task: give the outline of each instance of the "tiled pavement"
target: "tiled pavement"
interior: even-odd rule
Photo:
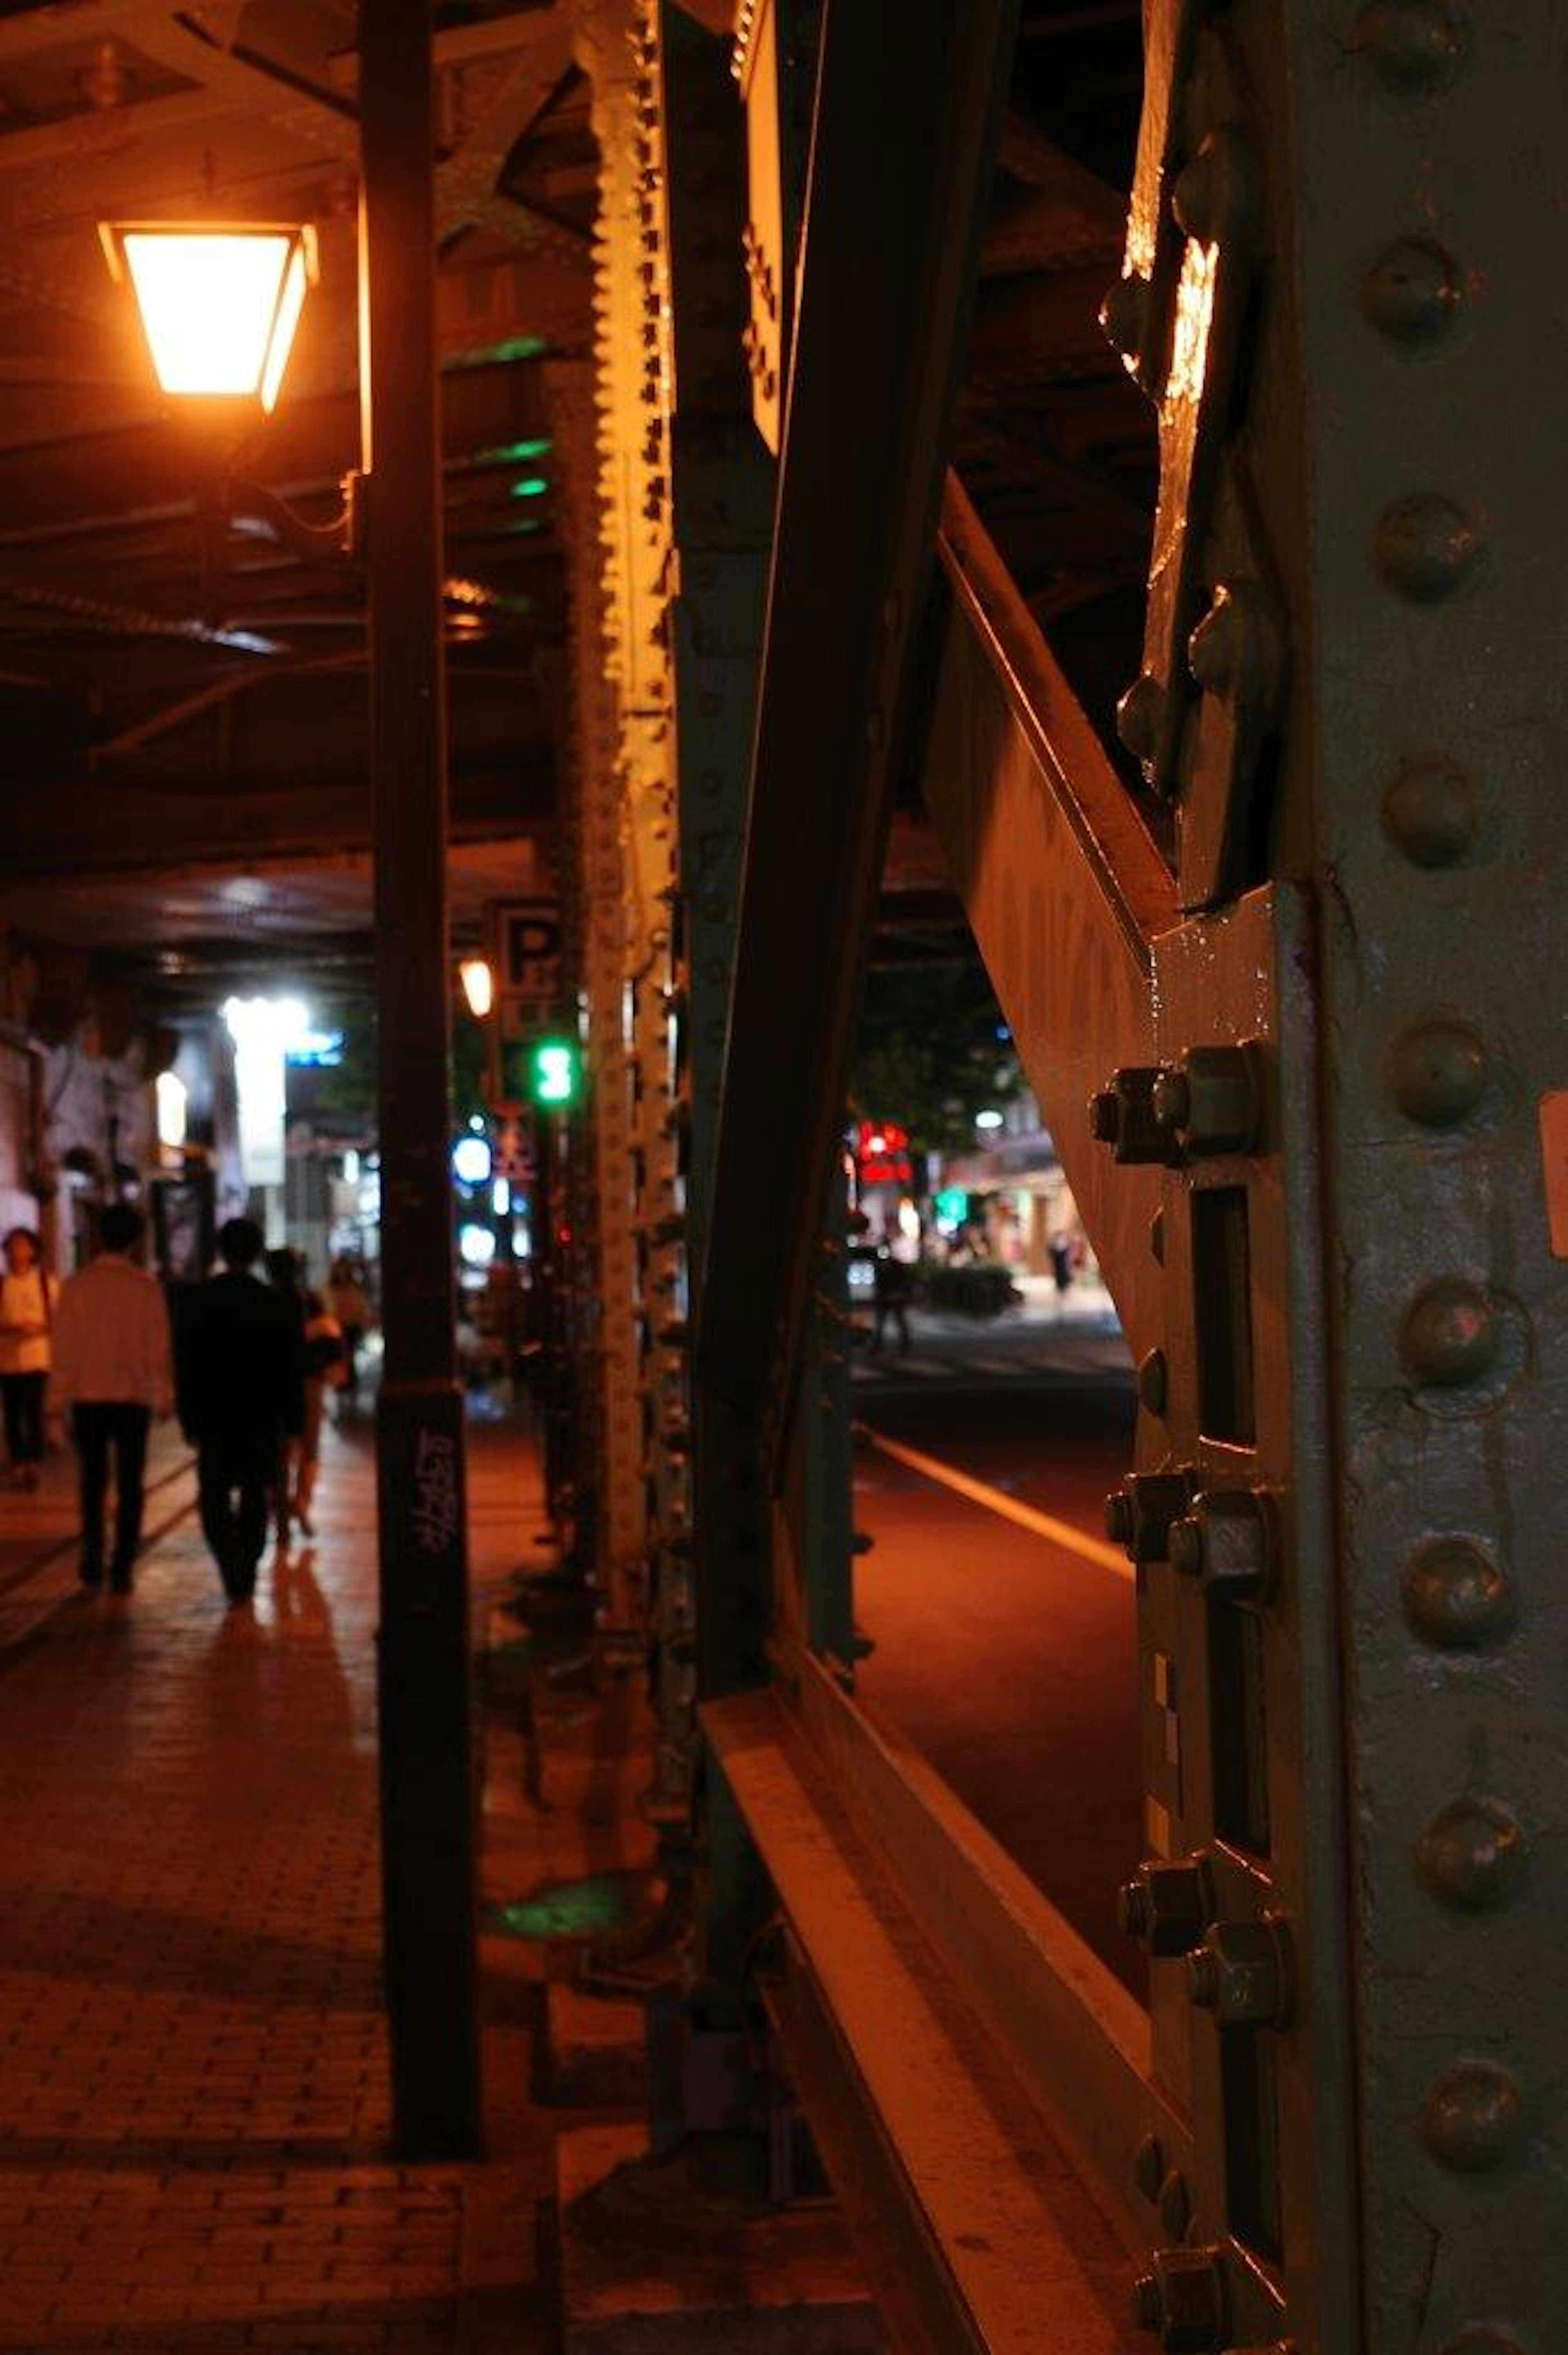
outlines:
[[[126,1601],[74,1593],[69,1553],[26,1582],[37,1603],[20,1642],[0,1643],[0,2345],[50,2355],[230,2350],[526,2352],[546,2344],[533,2279],[532,2208],[549,2182],[549,2129],[526,2101],[529,2002],[515,1962],[490,1955],[486,2033],[492,2158],[481,2167],[407,2168],[388,2162],[385,2041],[378,2005],[373,1672],[373,1469],[365,1443],[329,1433],[316,1539],[265,1569],[254,1611],[228,1612],[188,1510],[153,1545]],[[476,1574],[494,1579],[524,1556],[538,1518],[534,1474],[512,1435],[477,1433],[471,1476]],[[58,1501],[0,1498],[7,1581],[58,1539]],[[171,1460],[158,1522],[177,1513],[191,1487]]]

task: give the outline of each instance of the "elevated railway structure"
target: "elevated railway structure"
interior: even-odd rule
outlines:
[[[588,1090],[550,1135],[552,1341],[570,1399],[552,1470],[608,1643],[651,1658],[673,1941],[698,2040],[767,2017],[897,2340],[912,2351],[1172,2349],[1215,2355],[1539,2355],[1568,2332],[1562,1432],[1568,1074],[1561,974],[1565,26],[1554,0],[744,0],[435,8],[437,254],[428,364],[442,368],[445,623],[459,916],[546,879],[560,897]],[[364,592],[193,481],[191,443],[132,387],[75,233],[96,208],[185,206],[203,154],[345,225],[358,153],[354,10],[78,0],[1,24],[0,691],[15,721],[0,793],[0,915],[173,988],[257,963],[256,908],[273,908],[268,956],[368,958]],[[1149,1965],[1145,2006],[858,1694],[841,1135],[861,990],[889,911],[932,902],[982,957],[1096,1246],[1139,1369],[1138,1437],[1106,1525],[1135,1572],[1145,1857],[1118,1905]],[[246,467],[313,514],[354,457],[351,238],[344,231],[300,388]],[[1075,1809],[1071,1779],[1037,1793],[1044,1820]]]

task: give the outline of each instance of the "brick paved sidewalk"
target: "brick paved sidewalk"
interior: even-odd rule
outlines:
[[[514,1970],[491,1979],[486,2058],[495,2156],[482,2167],[413,2169],[388,2164],[385,2040],[379,2008],[373,1680],[373,1468],[365,1437],[326,1437],[316,1542],[264,1569],[255,1611],[228,1612],[190,1511],[150,1548],[130,1599],[72,1596],[0,1663],[0,2349],[67,2355],[125,2349],[196,2355],[223,2349],[526,2351],[544,2346],[533,2283],[532,2204],[550,2181],[548,2126],[527,2107],[528,2008]],[[478,1433],[471,1471],[476,1575],[495,1580],[524,1556],[538,1518],[535,1470],[514,1434]]]
[[[0,1487],[0,1596],[43,1570],[63,1561],[74,1576],[78,1528],[76,1458],[69,1444],[52,1447],[43,1465],[40,1487],[30,1493]],[[178,1493],[178,1476],[190,1460],[190,1452],[173,1420],[154,1424],[150,1441],[146,1478],[146,1531],[153,1533],[185,1497]]]

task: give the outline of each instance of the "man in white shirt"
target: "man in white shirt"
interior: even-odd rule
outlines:
[[[57,1405],[69,1412],[79,1459],[81,1524],[80,1577],[94,1589],[103,1583],[104,1508],[110,1455],[113,1454],[117,1498],[115,1539],[110,1567],[111,1591],[129,1593],[141,1540],[148,1430],[153,1414],[168,1415],[175,1399],[168,1311],[161,1284],[130,1258],[141,1240],[143,1220],[130,1204],[112,1204],[101,1214],[99,1253],[90,1265],[64,1284],[54,1319],[52,1381]]]

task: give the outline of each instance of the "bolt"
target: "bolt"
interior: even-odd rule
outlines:
[[[1218,2029],[1282,2024],[1288,2012],[1290,1998],[1289,1957],[1283,1926],[1276,1922],[1213,1923],[1205,1934],[1202,1945],[1186,1955],[1188,1995],[1194,2005],[1212,2013]]]
[[[1179,1069],[1161,1070],[1152,1084],[1151,1103],[1156,1117],[1162,1125],[1176,1129],[1185,1126],[1191,1113],[1191,1087],[1186,1072]]]
[[[1186,1954],[1202,1940],[1209,1916],[1210,1902],[1207,1869],[1199,1859],[1147,1859],[1118,1892],[1118,1919],[1125,1934],[1141,1942],[1152,1956],[1168,1958]]]
[[[1276,1567],[1277,1546],[1272,1507],[1265,1491],[1238,1488],[1203,1492],[1194,1498],[1190,1513],[1171,1526],[1169,1556],[1180,1572],[1202,1577],[1206,1593],[1229,1601],[1255,1601],[1266,1592]]]
[[[1250,1044],[1189,1048],[1179,1066],[1163,1068],[1151,1082],[1150,1110],[1159,1130],[1192,1154],[1224,1154],[1254,1150],[1260,1124],[1261,1094],[1256,1048]]]
[[[1159,2284],[1155,2276],[1151,2274],[1137,2277],[1134,2283],[1131,2304],[1134,2327],[1150,2332],[1160,2330],[1162,2326],[1164,2309]]]
[[[1168,1389],[1167,1361],[1163,1350],[1155,1347],[1146,1353],[1139,1362],[1137,1374],[1138,1395],[1142,1405],[1151,1414],[1163,1417],[1166,1410]]]
[[[1172,1133],[1155,1113],[1152,1098],[1162,1073],[1158,1066],[1128,1066],[1116,1071],[1110,1086],[1097,1092],[1088,1104],[1088,1125],[1096,1141],[1110,1145],[1118,1166],[1171,1165],[1177,1154]]]
[[[1201,1523],[1192,1516],[1185,1516],[1172,1522],[1168,1536],[1168,1556],[1173,1567],[1181,1573],[1194,1576],[1200,1574],[1203,1566],[1203,1537]]]
[[[1106,1496],[1104,1508],[1104,1529],[1107,1541],[1131,1548],[1137,1526],[1132,1495],[1123,1487]]]
[[[1115,1089],[1104,1089],[1097,1092],[1090,1100],[1088,1109],[1088,1124],[1091,1138],[1097,1142],[1115,1145],[1118,1141],[1120,1128],[1120,1104]]]
[[[1133,2294],[1133,2318],[1138,2326],[1158,2335],[1162,2347],[1177,2355],[1218,2355],[1226,2335],[1228,2301],[1223,2251],[1217,2248],[1173,2248],[1154,2251],[1150,2272],[1136,2282]]]
[[[1370,322],[1389,336],[1412,343],[1428,340],[1446,329],[1457,314],[1463,293],[1454,262],[1440,247],[1422,240],[1402,240],[1389,248],[1371,268],[1362,286],[1362,307]]]
[[[1437,1649],[1480,1650],[1506,1636],[1515,1621],[1515,1599],[1510,1577],[1474,1540],[1461,1537],[1434,1539],[1419,1548],[1407,1565],[1403,1582],[1405,1615],[1414,1631]]]
[[[1378,518],[1373,536],[1373,561],[1388,585],[1417,602],[1437,602],[1457,589],[1480,555],[1482,540],[1478,527],[1452,502],[1436,495],[1419,495],[1393,503]]]

